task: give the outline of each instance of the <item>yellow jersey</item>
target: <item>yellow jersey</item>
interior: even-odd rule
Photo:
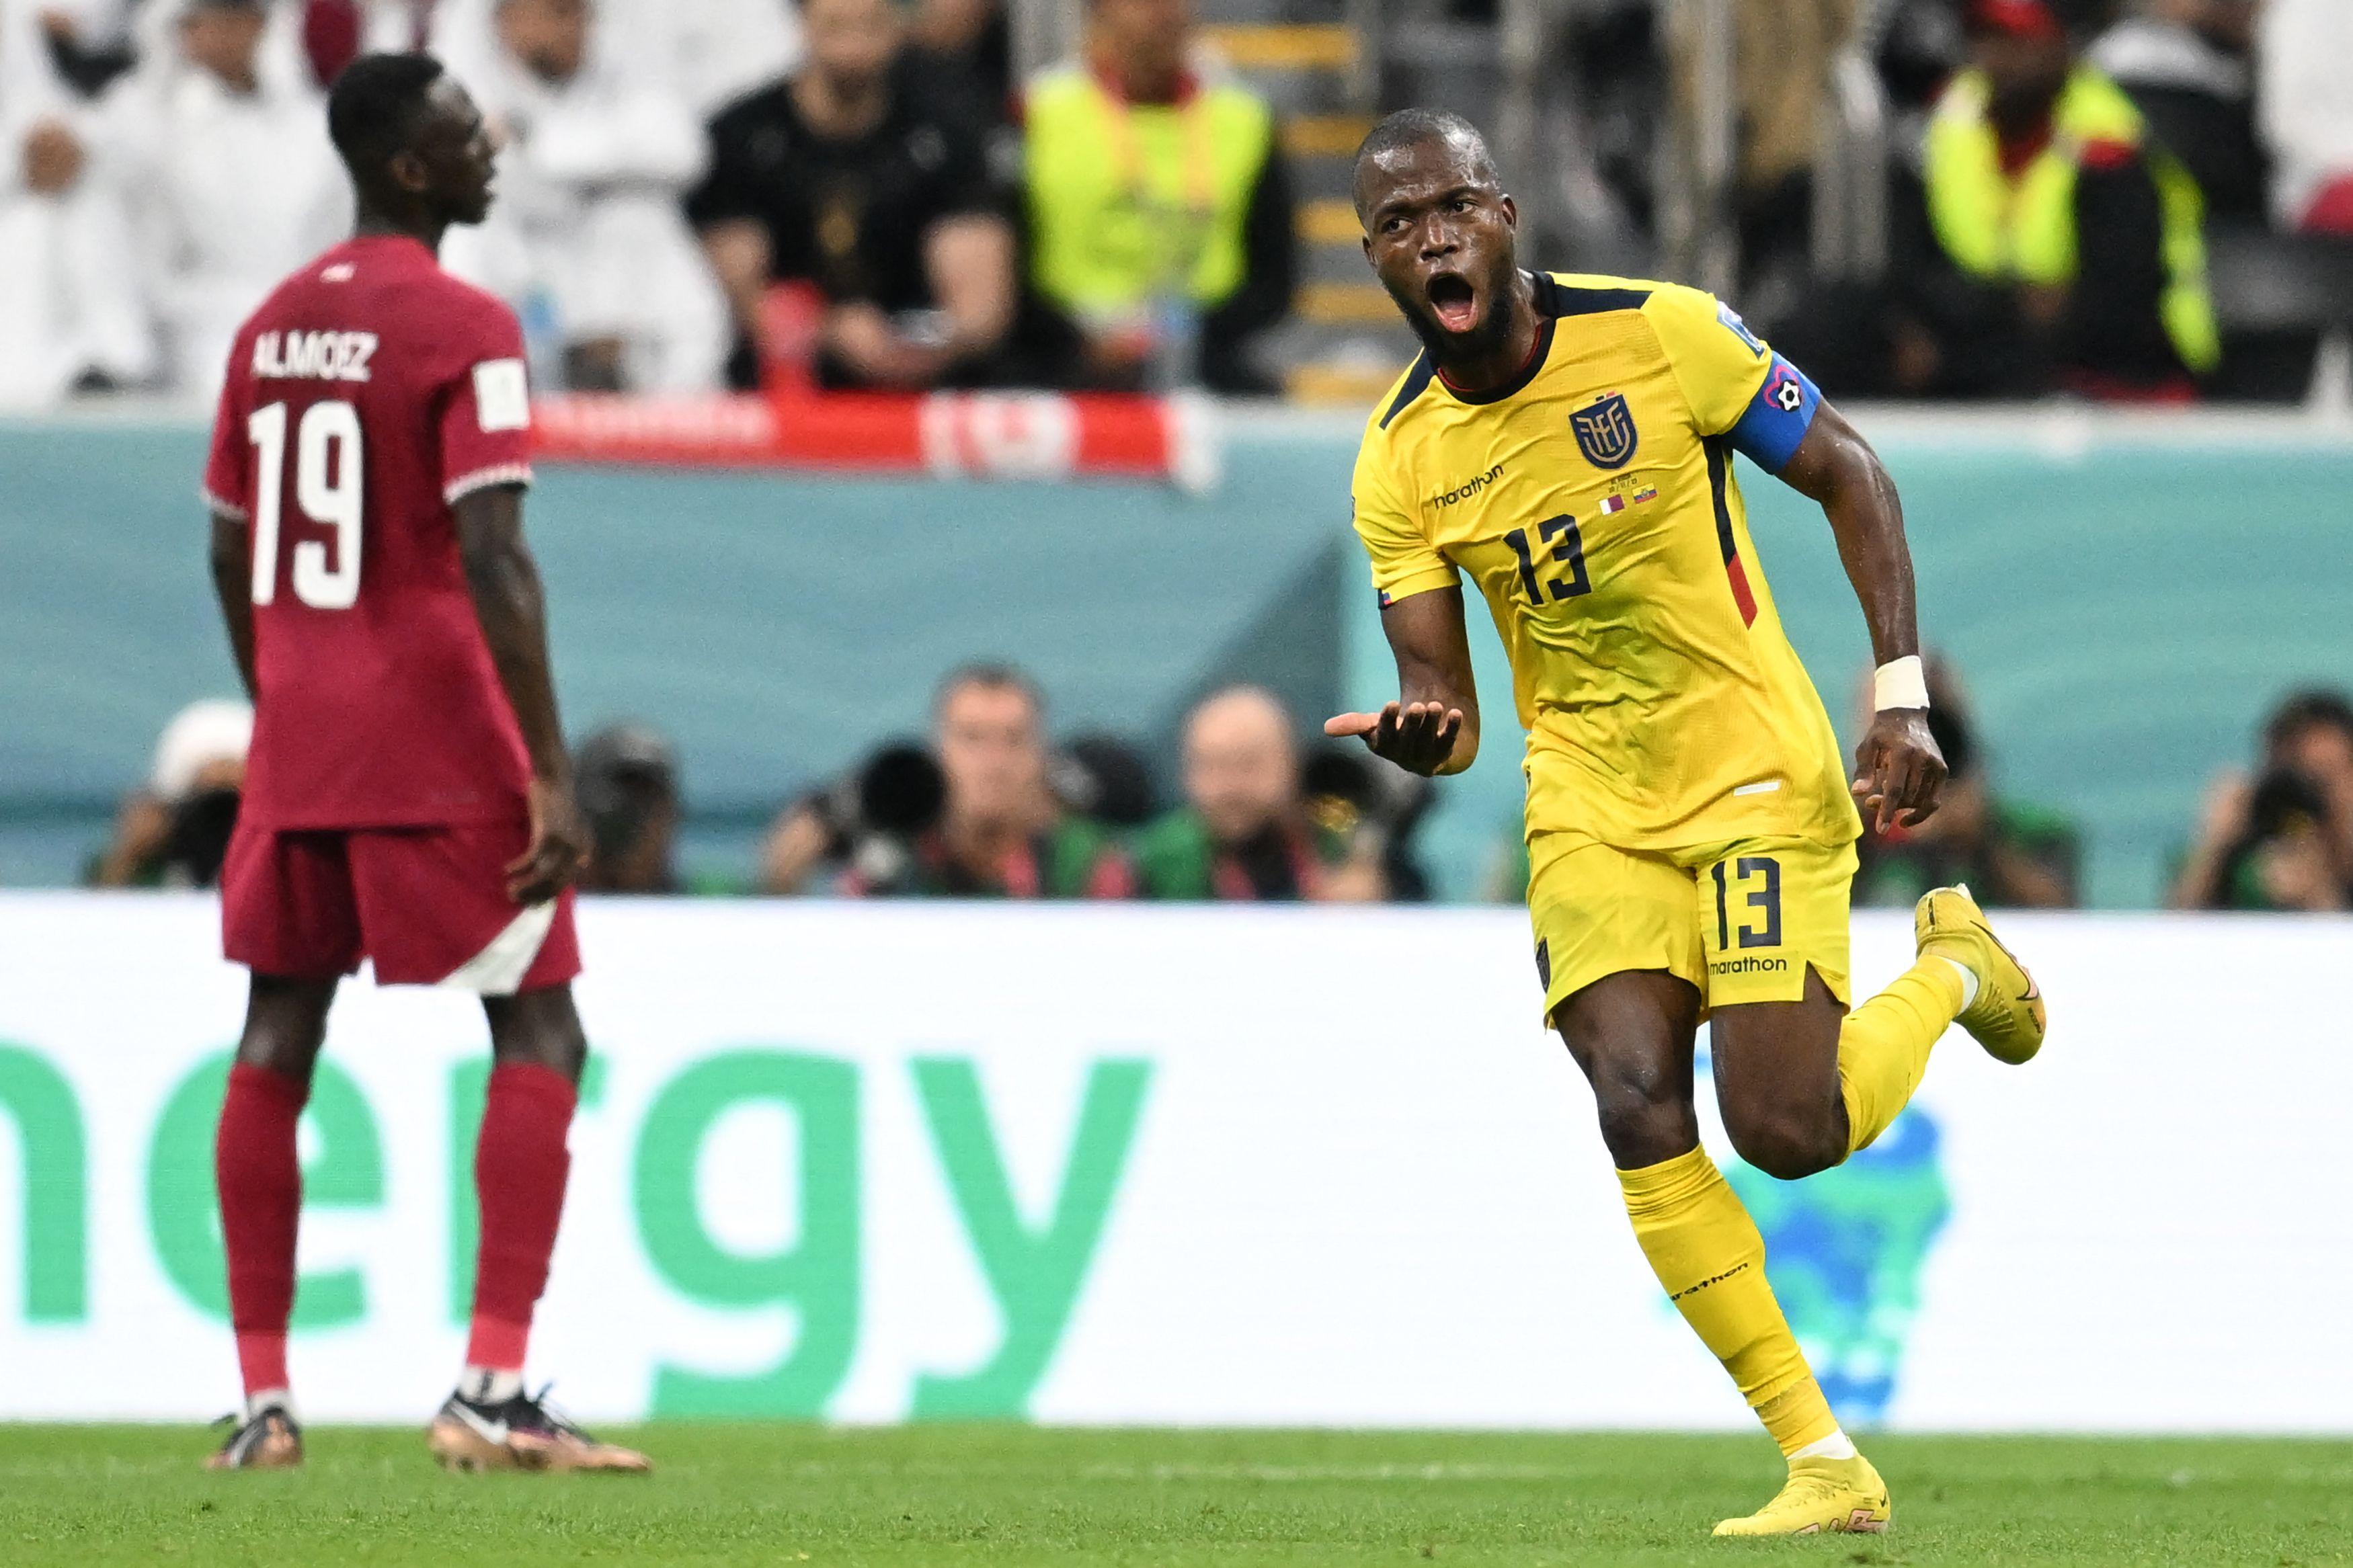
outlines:
[[[1737,449],[1778,475],[1820,406],[1820,392],[1710,295],[1680,285],[1588,276],[1535,274],[1539,337],[1528,365],[1504,386],[1475,395],[1451,389],[1425,353],[1398,381],[1368,421],[1353,480],[1354,518],[1384,605],[1472,577],[1487,601],[1514,671],[1518,716],[1527,732],[1528,832],[1567,831],[1620,848],[1660,852],[1753,837],[1792,837],[1841,845],[1861,833],[1836,739],[1820,698],[1782,629],[1750,537],[1731,458]]]

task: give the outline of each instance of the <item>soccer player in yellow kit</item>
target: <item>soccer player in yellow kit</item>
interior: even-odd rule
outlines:
[[[1867,444],[1804,377],[1707,294],[1672,284],[1523,272],[1514,258],[1515,211],[1475,130],[1453,115],[1407,110],[1377,125],[1358,153],[1354,193],[1368,258],[1425,348],[1369,420],[1353,483],[1356,526],[1369,554],[1402,689],[1382,712],[1339,715],[1325,726],[1421,774],[1459,773],[1476,756],[1480,730],[1460,575],[1485,596],[1512,664],[1526,751],[1529,898],[1546,1016],[1588,1077],[1637,1237],[1669,1298],[1728,1372],[1789,1463],[1786,1485],[1760,1511],[1716,1526],[1732,1536],[1884,1530],[1892,1515],[1885,1484],[1841,1430],[1773,1297],[1757,1228],[1700,1144],[1692,1093],[1695,1031],[1709,1018],[1719,1108],[1736,1151],[1763,1172],[1792,1181],[1837,1164],[1883,1132],[1915,1090],[1934,1042],[1956,1020],[2000,1060],[2022,1063],[2041,1047],[2046,1018],[2038,991],[1963,889],[1934,889],[1917,906],[1915,965],[1850,1013],[1848,903],[1861,798],[1881,823],[1918,821],[1934,810],[1946,769],[1926,725],[1910,562],[1894,484]],[[1879,665],[1876,708],[1850,784],[1821,703],[1782,630],[1750,540],[1731,458],[1736,451],[1823,505],[1863,610]]]

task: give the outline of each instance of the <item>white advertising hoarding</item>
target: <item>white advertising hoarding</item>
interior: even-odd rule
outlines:
[[[1510,911],[605,901],[585,907],[582,1003],[597,1058],[573,1136],[574,1178],[533,1364],[583,1416],[1018,1417],[1053,1422],[1556,1427],[1740,1426],[1746,1418],[1723,1374],[1666,1306],[1631,1239],[1580,1078],[1542,1030],[1525,918]],[[1957,1033],[1940,1046],[1914,1112],[1848,1167],[1792,1186],[1737,1168],[1711,1120],[1709,1141],[1767,1233],[1775,1283],[1844,1415],[1905,1427],[2353,1431],[2353,1364],[2341,1342],[2353,1281],[2353,1184],[2345,1153],[2353,1056],[2333,993],[2353,968],[2353,921],[2045,916],[2004,921],[2052,998],[2051,1046],[2026,1068],[2000,1068]],[[222,1062],[242,1017],[243,973],[218,962],[215,907],[198,897],[0,895],[0,1418],[207,1418],[235,1403],[209,1149]],[[470,997],[353,984],[340,1000],[303,1139],[308,1192],[292,1369],[311,1418],[413,1420],[446,1392],[461,1348],[471,1239],[470,1156],[487,1038]],[[1857,922],[1856,979],[1868,989],[1909,961],[1908,921],[1873,914]]]

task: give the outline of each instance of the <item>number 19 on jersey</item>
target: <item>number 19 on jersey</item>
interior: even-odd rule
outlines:
[[[301,514],[314,524],[334,530],[333,548],[321,541],[305,541],[293,547],[290,577],[294,594],[305,605],[322,610],[349,610],[356,602],[361,582],[364,455],[358,410],[348,401],[315,403],[303,412],[295,433],[294,498]],[[255,410],[247,424],[256,459],[251,596],[255,605],[269,605],[275,599],[284,495],[289,405],[281,401]]]

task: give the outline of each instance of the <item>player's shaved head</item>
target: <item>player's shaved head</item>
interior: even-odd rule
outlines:
[[[1500,175],[1482,135],[1463,117],[1447,110],[1415,108],[1395,111],[1379,121],[1360,144],[1354,163],[1353,191],[1356,210],[1362,219],[1377,197],[1374,194],[1380,178],[1399,157],[1434,143],[1458,154],[1472,182],[1490,188],[1501,189]]]
[[[441,62],[425,54],[378,54],[359,57],[337,77],[328,98],[328,122],[331,139],[353,178],[364,183],[376,181],[396,155],[410,149],[430,110],[430,90],[445,73]]]

